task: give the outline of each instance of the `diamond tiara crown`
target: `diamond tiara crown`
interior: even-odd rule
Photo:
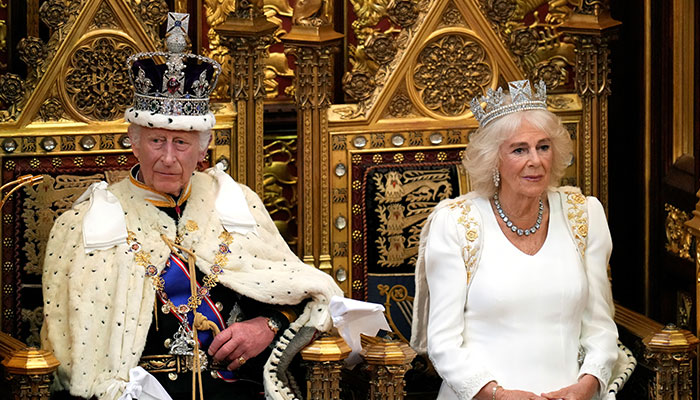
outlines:
[[[508,82],[509,88],[510,101],[508,102],[508,97],[504,94],[502,86],[495,91],[491,88],[488,89],[486,96],[477,96],[472,99],[470,103],[470,108],[474,116],[479,123],[481,129],[494,120],[505,115],[520,111],[540,109],[547,110],[546,99],[546,84],[541,80],[535,84],[536,91],[533,95],[530,84],[528,80]],[[480,106],[485,101],[485,107]]]
[[[169,52],[149,52],[134,54],[128,58],[129,76],[134,88],[134,106],[132,110],[170,116],[202,116],[210,114],[209,97],[214,89],[221,71],[220,63],[206,57],[184,52],[187,43],[186,38],[189,21],[189,14],[177,13],[169,13],[165,41]],[[156,59],[165,59],[165,64],[156,63]]]

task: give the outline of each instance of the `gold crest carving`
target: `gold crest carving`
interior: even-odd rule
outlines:
[[[90,40],[77,47],[71,56],[69,65],[65,69],[65,79],[58,82],[64,86],[63,91],[76,119],[83,120],[87,118],[97,121],[109,121],[122,118],[124,111],[133,101],[133,92],[128,78],[126,59],[132,54],[136,52],[136,46],[127,39],[121,36],[115,36],[107,37],[103,36],[94,40]]]
[[[493,81],[493,73],[489,56],[483,46],[473,38],[466,34],[451,33],[441,37],[426,45],[421,52],[413,71],[413,81],[415,89],[418,93],[417,97],[428,110],[442,116],[453,117],[465,114],[469,109],[468,103],[472,98],[483,93],[485,88]]]
[[[665,204],[666,217],[665,224],[666,237],[667,239],[665,247],[668,252],[672,254],[687,260],[693,260],[690,251],[694,237],[684,223],[692,218],[689,214],[669,204]]]

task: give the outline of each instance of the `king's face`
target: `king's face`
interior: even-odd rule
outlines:
[[[132,149],[140,164],[140,179],[147,185],[157,191],[177,196],[188,183],[199,161],[203,160],[206,155],[206,149],[200,150],[199,133],[190,131],[177,131],[155,128],[145,128],[141,128],[140,138],[136,141],[132,141]]]

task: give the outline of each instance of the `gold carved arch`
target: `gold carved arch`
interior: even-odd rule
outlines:
[[[48,60],[35,60],[48,64],[41,68],[44,72],[33,87],[25,105],[15,123],[8,126],[0,125],[0,129],[25,127],[33,122],[41,106],[52,95],[59,95],[64,109],[68,109],[73,119],[83,122],[95,119],[71,107],[70,94],[66,93],[65,79],[66,66],[71,65],[79,48],[94,43],[91,39],[98,40],[102,38],[118,42],[116,47],[107,52],[111,57],[108,61],[119,62],[122,57],[114,57],[119,53],[120,45],[128,44],[132,48],[142,51],[156,51],[156,45],[146,29],[125,2],[113,0],[85,2],[70,28],[65,31],[58,31],[54,48],[49,50],[55,55]],[[103,71],[99,67],[117,68],[107,62],[101,65],[86,69],[83,77],[90,83],[99,85],[101,81],[113,78],[122,79],[126,71],[126,64],[123,65],[123,70]],[[122,117],[116,112],[112,112],[113,116],[106,121],[118,120]],[[54,85],[59,84],[60,88]]]
[[[476,88],[496,87],[501,82],[523,79],[526,75],[516,63],[512,55],[501,40],[486,17],[480,13],[477,0],[445,1],[397,2],[415,4],[412,9],[403,12],[412,16],[410,25],[401,29],[399,33],[373,31],[355,50],[355,70],[347,73],[344,80],[346,93],[361,100],[355,105],[334,106],[331,118],[352,121],[357,125],[386,123],[407,108],[418,112],[416,116],[436,120],[460,119],[471,114],[465,106],[471,98],[469,94],[477,92]],[[460,76],[457,82],[463,82],[467,93],[459,93],[457,102],[464,103],[457,106],[460,112],[438,112],[430,111],[436,104],[427,105],[420,97],[426,85],[442,85],[445,90],[436,90],[435,95],[451,97],[446,91],[451,85],[444,83],[451,77],[442,74],[448,70],[458,71]],[[384,11],[395,20],[406,20],[410,17],[397,15],[396,7]],[[423,64],[429,72],[426,76],[416,78],[422,71],[415,70]],[[411,100],[411,104],[390,104],[396,100],[405,103],[406,96]],[[356,77],[364,77],[364,84],[355,82]],[[488,71],[481,71],[485,65]]]

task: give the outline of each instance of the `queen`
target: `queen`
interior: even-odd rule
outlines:
[[[546,86],[541,81],[532,92],[529,81],[509,82],[509,92],[489,90],[487,96],[472,100],[471,109],[479,124],[465,153],[463,163],[470,177],[474,191],[457,198],[441,202],[430,215],[422,232],[416,275],[412,344],[419,352],[427,352],[443,382],[438,399],[514,400],[523,399],[570,399],[587,400],[601,397],[604,393],[617,357],[617,330],[612,318],[613,305],[607,270],[612,244],[603,208],[596,198],[583,196],[578,188],[557,186],[571,157],[572,143],[559,118],[546,109]]]

